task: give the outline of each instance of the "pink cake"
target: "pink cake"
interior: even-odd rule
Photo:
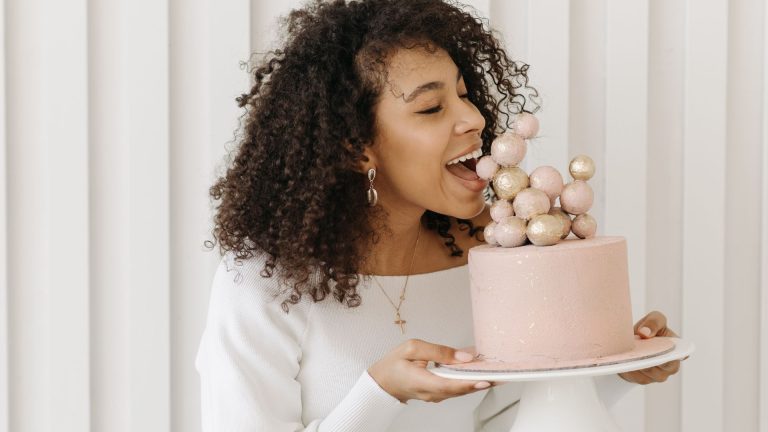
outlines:
[[[529,245],[513,248],[484,245],[469,250],[469,266],[476,352],[486,361],[513,362],[521,368],[573,364],[581,360],[608,357],[634,350],[635,346],[628,277],[626,240],[621,237],[596,237],[587,239],[569,239],[548,247]]]

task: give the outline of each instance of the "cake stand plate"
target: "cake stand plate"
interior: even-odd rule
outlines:
[[[683,359],[694,351],[694,345],[686,340],[674,338],[675,345],[673,349],[657,356],[615,364],[544,371],[525,371],[487,372],[455,370],[442,366],[433,366],[427,370],[444,378],[498,382],[525,382],[515,422],[509,432],[593,432],[597,431],[612,432],[620,432],[619,428],[598,396],[593,377],[620,373],[649,368],[671,361]]]

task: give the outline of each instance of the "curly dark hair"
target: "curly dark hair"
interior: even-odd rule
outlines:
[[[308,292],[317,303],[331,293],[338,301],[352,308],[362,302],[357,290],[360,277],[358,271],[366,260],[361,246],[377,240],[377,232],[384,228],[377,207],[368,208],[365,193],[368,178],[359,168],[366,159],[363,152],[376,136],[374,108],[386,84],[387,58],[398,49],[420,47],[433,51],[444,49],[462,72],[468,91],[468,97],[486,120],[481,135],[484,153],[489,154],[491,141],[509,126],[515,113],[537,111],[536,90],[528,86],[527,64],[511,61],[488,25],[466,6],[439,0],[391,0],[331,1],[315,0],[288,15],[282,22],[286,33],[280,49],[272,51],[252,70],[255,82],[249,93],[236,98],[240,108],[245,108],[242,139],[223,176],[209,189],[212,200],[221,202],[216,206],[212,241],[205,242],[211,250],[218,241],[222,255],[231,250],[236,260],[251,258],[257,253],[267,253],[262,277],[278,275],[290,290],[281,307],[288,312],[288,303],[295,304]],[[422,219],[424,226],[441,234],[450,255],[461,256],[463,252],[449,232],[453,220],[472,237],[482,231],[468,220],[454,218],[427,210]],[[527,110],[526,101],[536,106]]]

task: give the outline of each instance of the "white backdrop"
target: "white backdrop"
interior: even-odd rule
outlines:
[[[275,33],[276,18],[301,2],[171,0],[0,0],[0,96],[0,318],[0,431],[199,431],[199,390],[193,362],[204,319],[216,255],[202,250],[211,226],[207,191],[231,146],[239,112],[233,98],[249,88],[249,75],[239,66],[254,51],[265,51]],[[587,152],[598,164],[595,212],[603,233],[628,237],[633,305],[636,318],[655,308],[668,314],[670,325],[699,346],[680,374],[664,384],[634,391],[615,409],[626,431],[768,431],[768,115],[768,12],[762,0],[477,0],[469,2],[499,31],[513,57],[531,64],[530,77],[543,98],[541,135],[529,151],[528,168],[549,163],[564,171],[570,156]]]

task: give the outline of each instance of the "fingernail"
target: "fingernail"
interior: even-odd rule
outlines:
[[[461,351],[456,351],[455,354],[455,359],[461,362],[466,362],[470,361],[474,359],[473,355],[469,353]]]
[[[647,327],[641,327],[638,332],[642,335],[646,337],[649,337],[651,334],[651,329]]]
[[[474,387],[477,389],[484,389],[490,387],[491,384],[488,382],[477,382]]]

